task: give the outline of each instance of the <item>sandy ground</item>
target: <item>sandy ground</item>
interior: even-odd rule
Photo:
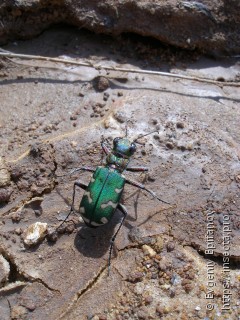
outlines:
[[[132,73],[108,72],[85,67],[75,67],[47,62],[17,60],[18,64],[2,58],[0,73],[0,121],[1,179],[0,198],[1,202],[0,283],[0,319],[96,319],[239,319],[239,270],[240,164],[239,131],[240,113],[239,109],[240,93],[238,86],[225,85],[224,81],[238,82],[240,68],[237,59],[214,60],[194,52],[178,51],[161,46],[154,41],[125,35],[115,39],[65,27],[54,27],[32,40],[10,43],[3,49],[20,53],[79,59],[112,66],[168,71],[198,77],[222,80],[217,84]],[[121,213],[117,210],[110,224],[94,229],[87,228],[77,214],[62,227],[56,239],[45,239],[36,246],[27,247],[23,244],[24,232],[29,225],[39,221],[55,227],[67,214],[71,203],[74,181],[78,179],[88,183],[92,174],[86,173],[68,175],[71,169],[86,165],[97,166],[102,164],[101,140],[103,136],[111,146],[113,138],[124,135],[127,123],[129,140],[157,129],[159,131],[142,139],[131,165],[143,165],[149,168],[149,174],[130,173],[130,177],[146,185],[171,205],[165,204],[131,186],[126,186],[122,201],[128,210],[128,216],[116,239],[110,276],[107,276],[107,263],[110,240],[121,218]],[[79,189],[75,203],[76,214],[83,191]],[[213,248],[207,256],[205,249]]]

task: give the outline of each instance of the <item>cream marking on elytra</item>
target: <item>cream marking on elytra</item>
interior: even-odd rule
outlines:
[[[92,221],[91,220],[91,224],[92,226],[96,226],[97,227],[102,225],[104,223],[99,223]]]
[[[95,180],[92,176],[91,183],[95,182]]]
[[[89,221],[91,220],[83,216],[82,219],[83,217],[84,222],[93,226],[97,226],[95,227],[101,226],[104,224],[102,223],[98,223],[93,221]]]
[[[121,194],[122,188],[118,189],[119,188],[115,188],[115,192],[119,194],[120,192]]]
[[[79,213],[80,212],[81,214],[85,214],[85,208],[84,207],[80,207]]]
[[[88,218],[87,218],[83,216],[82,219],[83,217],[84,222],[88,223],[89,225],[90,221]]]
[[[87,196],[89,204],[93,203],[92,202],[92,200],[91,196],[90,191],[86,191],[84,194],[84,196]]]
[[[108,219],[106,217],[102,217],[101,220],[102,223],[104,224],[108,223]]]
[[[111,201],[109,201],[106,203],[101,204],[100,208],[101,206],[101,209],[105,209],[106,207],[110,206],[115,209],[117,205],[117,203],[115,203],[110,200]]]

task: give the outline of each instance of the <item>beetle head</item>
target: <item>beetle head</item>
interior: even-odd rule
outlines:
[[[113,141],[113,150],[115,155],[119,157],[125,158],[129,158],[133,155],[136,150],[136,144],[128,139],[126,138],[116,137]]]

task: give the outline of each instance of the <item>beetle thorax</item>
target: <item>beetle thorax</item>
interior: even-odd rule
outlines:
[[[129,159],[125,158],[118,157],[112,153],[110,153],[107,157],[106,159],[107,165],[116,170],[121,172],[125,170],[129,162]]]

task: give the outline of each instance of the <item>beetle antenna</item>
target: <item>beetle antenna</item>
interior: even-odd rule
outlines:
[[[128,135],[128,122],[129,122],[131,121],[127,120],[125,128],[125,137],[129,136]]]
[[[137,141],[137,140],[143,137],[151,134],[155,132],[159,132],[158,133],[160,132],[157,130],[155,130],[153,131],[143,135],[141,135],[132,142],[137,142],[138,144],[142,144],[138,142]]]
[[[125,137],[129,136],[128,135],[128,129],[126,124],[125,131]]]

